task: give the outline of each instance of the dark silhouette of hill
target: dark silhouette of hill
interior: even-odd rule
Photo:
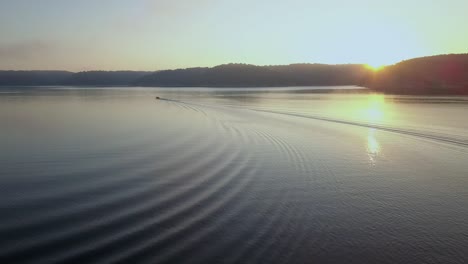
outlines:
[[[93,85],[104,86],[127,86],[132,84],[142,77],[153,72],[135,71],[87,71],[85,72],[79,72],[72,75],[65,79],[62,84],[67,85],[89,86]]]
[[[371,75],[370,79],[365,82],[365,86],[378,91],[386,93],[403,94],[468,94],[468,54],[451,54],[449,55],[441,55],[411,59],[387,67]]]
[[[89,71],[76,73],[64,71],[0,71],[0,85],[66,85],[89,86],[127,86],[133,84],[140,78],[154,72],[132,71]]]
[[[369,76],[370,72],[363,64],[346,64],[338,65],[316,64],[290,64],[292,65],[276,66],[267,66],[271,69],[288,80],[288,86],[302,86],[321,85],[325,86],[330,85],[359,85]]]
[[[74,74],[72,72],[62,71],[0,71],[0,85],[26,85],[24,86],[33,85],[58,85],[62,84],[68,78]]]
[[[353,85],[358,84],[367,78],[369,71],[362,65],[355,65],[351,64],[345,65],[303,64],[297,64],[282,66],[259,66],[244,64],[227,64],[209,68],[193,68],[161,71],[145,76],[138,80],[135,84],[143,86],[180,86],[233,87],[253,87],[258,86],[262,87],[273,86],[290,86],[325,85]]]
[[[328,65],[324,64],[301,64],[262,66],[243,64],[229,64],[221,65],[210,68],[191,68],[153,72],[131,71],[92,71],[75,73],[64,71],[0,71],[0,85],[44,85],[131,86],[135,85],[173,87],[179,86],[194,87],[257,87],[280,86],[314,86],[353,85],[364,86],[379,92],[399,94],[468,94],[468,54],[452,54],[410,59],[384,68],[375,72],[361,64]]]

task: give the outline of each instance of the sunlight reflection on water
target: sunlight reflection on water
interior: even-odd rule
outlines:
[[[375,136],[375,129],[371,128],[373,129],[369,129],[368,135],[367,138],[367,152],[369,159],[370,163],[373,165],[377,164],[376,163],[377,158],[381,150],[381,147],[378,141]]]
[[[384,95],[378,94],[373,94],[368,97],[368,103],[366,111],[366,118],[371,122],[381,122],[384,118],[385,104]]]

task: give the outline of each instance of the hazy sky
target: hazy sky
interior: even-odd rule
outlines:
[[[0,0],[0,69],[62,69],[75,71],[96,69],[111,70],[119,69],[148,70],[198,66],[212,66],[223,63],[236,62],[259,64],[286,64],[300,62],[390,64],[406,58],[445,53],[468,53],[468,0],[282,0],[67,0]]]

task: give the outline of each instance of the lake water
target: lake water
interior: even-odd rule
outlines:
[[[387,96],[356,91],[322,91],[318,88],[225,89],[203,88],[130,88],[0,87],[0,263],[468,263],[468,97]],[[154,100],[157,95],[166,100]]]

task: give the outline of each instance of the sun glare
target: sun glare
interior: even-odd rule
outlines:
[[[366,67],[367,68],[373,71],[378,71],[384,68],[386,65],[371,64],[367,64],[365,65]]]

